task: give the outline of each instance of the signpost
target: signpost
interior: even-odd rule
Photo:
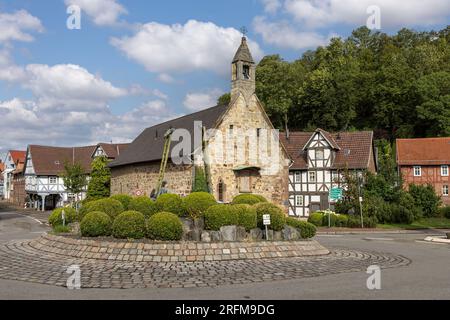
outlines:
[[[64,228],[65,226],[66,219],[65,215],[65,212],[66,211],[62,210],[62,214],[61,215]]]
[[[330,206],[330,202],[333,201],[337,201],[341,200],[343,196],[343,192],[342,188],[340,188],[334,187],[336,188],[331,188],[329,192],[329,208]],[[328,216],[328,225],[329,229],[331,226],[330,215],[330,211],[329,209],[327,210]]]
[[[270,214],[264,214],[263,217],[263,223],[265,227],[266,235],[266,240],[270,240],[268,238],[268,225],[272,224],[271,223]]]

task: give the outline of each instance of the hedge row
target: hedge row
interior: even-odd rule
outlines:
[[[311,214],[308,219],[308,222],[316,226],[344,227],[355,228],[361,228],[361,219],[359,215],[337,214],[331,211],[329,216],[327,211],[318,211]],[[366,228],[375,228],[377,224],[377,220],[375,217],[363,216],[364,226]]]

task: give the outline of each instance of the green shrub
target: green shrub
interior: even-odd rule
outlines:
[[[271,218],[271,224],[268,228],[275,231],[281,231],[285,224],[286,220],[286,216],[281,208],[274,204],[270,203],[258,203],[254,205],[257,213],[257,223],[259,228],[264,228],[263,221],[263,214],[269,214]]]
[[[240,194],[233,198],[232,204],[247,204],[252,205],[263,202],[267,202],[267,200],[263,197],[258,195],[250,194]]]
[[[89,212],[82,220],[80,224],[80,229],[82,236],[88,237],[92,237],[107,236],[111,234],[112,219],[104,212],[95,211],[93,212]]]
[[[124,239],[128,238],[137,239],[142,239],[145,235],[145,216],[141,213],[137,211],[126,211],[117,216],[113,223],[112,228],[112,233],[114,237]]]
[[[353,228],[361,228],[361,220],[359,215],[348,215],[348,227]],[[375,228],[377,224],[377,221],[375,217],[363,217],[364,228]]]
[[[145,196],[139,196],[141,197],[137,197],[133,198],[129,204],[129,206],[128,210],[133,211],[137,211],[141,213],[147,218],[148,218],[159,211],[154,201],[149,198]]]
[[[69,226],[65,225],[66,226],[60,225],[55,225],[52,230],[54,231],[52,232],[56,234],[65,233],[69,233],[71,232],[71,228]]]
[[[422,213],[426,217],[435,217],[438,213],[438,208],[441,202],[440,197],[436,195],[433,186],[429,185],[424,186],[422,185],[417,185],[411,184],[409,187],[409,193],[414,199],[415,206],[421,208]]]
[[[439,209],[439,213],[441,217],[446,217],[444,218],[450,219],[450,206],[444,206]]]
[[[337,224],[336,223],[338,215],[337,215],[333,212],[331,212],[330,210],[329,215],[327,211],[322,211],[324,212],[320,212],[323,214],[322,221],[322,226],[324,226],[329,227],[327,226],[333,227]]]
[[[344,214],[340,214],[339,216],[338,214],[336,219],[335,226],[337,227],[347,227],[348,223],[348,216]]]
[[[185,213],[184,207],[183,206],[183,202],[182,198],[178,195],[174,194],[163,194],[159,196],[155,202],[158,211],[163,212],[161,211],[169,212],[173,213],[179,216],[183,216]]]
[[[120,202],[121,202],[122,205],[125,211],[129,210],[129,205],[133,198],[132,196],[124,194],[119,194],[111,196],[111,199],[114,199]]]
[[[177,215],[169,212],[161,212],[155,214],[149,218],[146,224],[146,231],[147,235],[150,239],[159,240],[175,241],[181,239],[183,231],[183,227],[182,223]]]
[[[323,217],[324,215],[323,213],[319,211],[320,212],[315,212],[311,214],[310,215],[308,218],[308,222],[314,224],[312,225],[318,226],[316,227],[322,226]]]
[[[291,217],[287,217],[286,220],[286,224],[290,226],[295,228],[300,229],[301,236],[304,240],[305,239],[311,238],[315,236],[317,230],[316,226],[311,223],[304,221]]]
[[[108,198],[98,200],[89,202],[83,206],[79,212],[79,219],[81,222],[86,214],[92,212],[96,211],[103,212],[107,214],[114,220],[115,217],[124,211],[123,205],[117,200]]]
[[[49,217],[48,220],[49,224],[53,226],[54,227],[58,225],[62,225],[63,224],[62,217],[62,211],[66,212],[65,213],[65,221],[66,225],[75,221],[77,216],[76,210],[70,207],[65,207],[63,208],[59,208],[55,209]]]
[[[194,219],[202,217],[205,213],[208,208],[212,206],[217,204],[215,197],[210,194],[206,192],[193,192],[183,199],[183,205],[187,213],[190,217]]]
[[[247,204],[234,204],[236,205],[231,205],[231,210],[235,211],[237,212],[238,220],[238,225],[243,227],[248,231],[257,227],[257,216],[256,209],[253,207]]]
[[[414,220],[414,215],[412,211],[408,208],[398,204],[391,204],[391,220],[390,222],[394,223],[411,224]]]
[[[238,212],[237,210],[233,210],[231,206],[222,204],[217,204],[212,206],[207,209],[204,215],[206,228],[209,230],[213,230],[217,231],[223,226],[234,225],[238,225],[239,221]]]

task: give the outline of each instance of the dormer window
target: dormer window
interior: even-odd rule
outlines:
[[[244,65],[243,68],[243,78],[247,80],[251,79],[250,78],[250,66],[248,65]]]

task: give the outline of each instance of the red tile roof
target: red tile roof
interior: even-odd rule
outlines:
[[[114,159],[118,157],[122,152],[126,150],[126,148],[130,145],[129,143],[117,144],[99,143],[98,146],[100,146],[104,151],[105,152],[107,157],[111,159]]]
[[[36,175],[59,175],[63,172],[65,163],[78,163],[83,167],[86,173],[90,173],[91,169],[91,164],[93,160],[93,155],[98,145],[78,147],[58,147],[46,146],[30,145],[29,150]],[[116,153],[127,146],[124,144],[119,145],[113,144],[101,144],[109,158],[115,158]]]
[[[369,167],[370,156],[374,157],[373,150],[373,132],[369,131],[349,132],[331,133],[318,129],[321,133],[325,132],[327,140],[329,140],[336,152],[336,156],[331,168],[365,169]],[[280,139],[294,162],[290,169],[304,170],[308,168],[306,156],[308,154],[303,149],[315,132],[290,132],[288,140],[285,134],[280,134]]]
[[[396,139],[397,164],[401,165],[444,165],[442,164],[450,165],[450,137],[443,137],[441,138],[430,138],[408,139]]]
[[[1,162],[0,165],[0,173],[4,171],[5,167],[4,163]]]
[[[10,150],[9,152],[11,156],[12,160],[15,164],[23,163],[25,162],[26,152],[27,151]]]

